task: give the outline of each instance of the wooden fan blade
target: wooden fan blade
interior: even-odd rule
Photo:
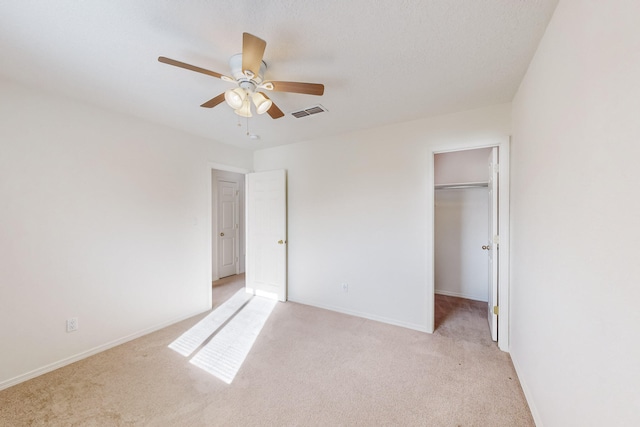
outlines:
[[[305,94],[321,96],[324,92],[324,85],[322,84],[295,82],[274,81],[269,82],[273,85],[273,91],[286,92]]]
[[[284,116],[284,114],[271,99],[272,105],[267,112],[271,117],[272,119],[276,119],[280,118]],[[262,92],[260,92],[265,98],[270,99],[267,95]]]
[[[164,63],[197,72],[208,75],[218,78],[222,78],[222,74],[212,71],[199,67],[168,58],[161,56],[158,57],[158,61]]]
[[[272,119],[276,119],[280,118],[284,116],[284,113],[275,105],[277,104],[272,104],[272,105],[268,111],[267,112],[271,117]]]
[[[201,107],[208,108],[212,108],[223,102],[225,99],[225,95],[226,94],[222,93],[221,94],[202,104]]]
[[[244,72],[248,70],[255,76],[259,75],[259,73],[261,66],[262,60],[266,46],[266,42],[263,40],[255,36],[248,33],[243,33],[242,67],[242,71]],[[253,76],[247,76],[251,78]]]

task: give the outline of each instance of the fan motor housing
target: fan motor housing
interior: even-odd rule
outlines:
[[[256,87],[260,85],[264,79],[263,77],[268,65],[263,61],[261,62],[261,66],[258,74],[250,78],[242,71],[242,53],[234,55],[230,58],[229,63],[232,77],[237,81],[240,87],[251,92],[255,91]]]

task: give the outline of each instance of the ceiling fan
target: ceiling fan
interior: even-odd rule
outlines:
[[[199,67],[161,56],[157,60],[164,63],[219,78],[227,82],[234,83],[237,87],[228,90],[202,104],[201,107],[212,108],[224,101],[239,115],[245,117],[251,117],[251,103],[253,103],[258,114],[268,113],[274,120],[285,115],[263,91],[288,92],[321,96],[324,92],[324,85],[313,83],[274,81],[264,81],[264,74],[268,66],[262,58],[266,47],[266,41],[246,32],[243,35],[243,45],[242,52],[231,57],[229,61],[231,72],[231,77]]]

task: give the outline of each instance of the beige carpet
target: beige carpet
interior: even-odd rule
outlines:
[[[289,302],[277,305],[232,384],[228,385],[191,364],[166,346],[206,314],[201,315],[0,392],[0,426],[301,426],[379,426],[530,426],[534,425],[509,356],[488,339],[488,328],[479,304],[438,298],[437,332],[431,335]],[[215,307],[243,284],[231,279],[214,288]]]

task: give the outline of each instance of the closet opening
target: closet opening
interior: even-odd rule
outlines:
[[[464,150],[434,153],[434,331],[438,334],[485,345],[491,345],[498,340],[498,296],[500,271],[499,266],[499,198],[501,194],[499,186],[499,147],[484,147]]]

